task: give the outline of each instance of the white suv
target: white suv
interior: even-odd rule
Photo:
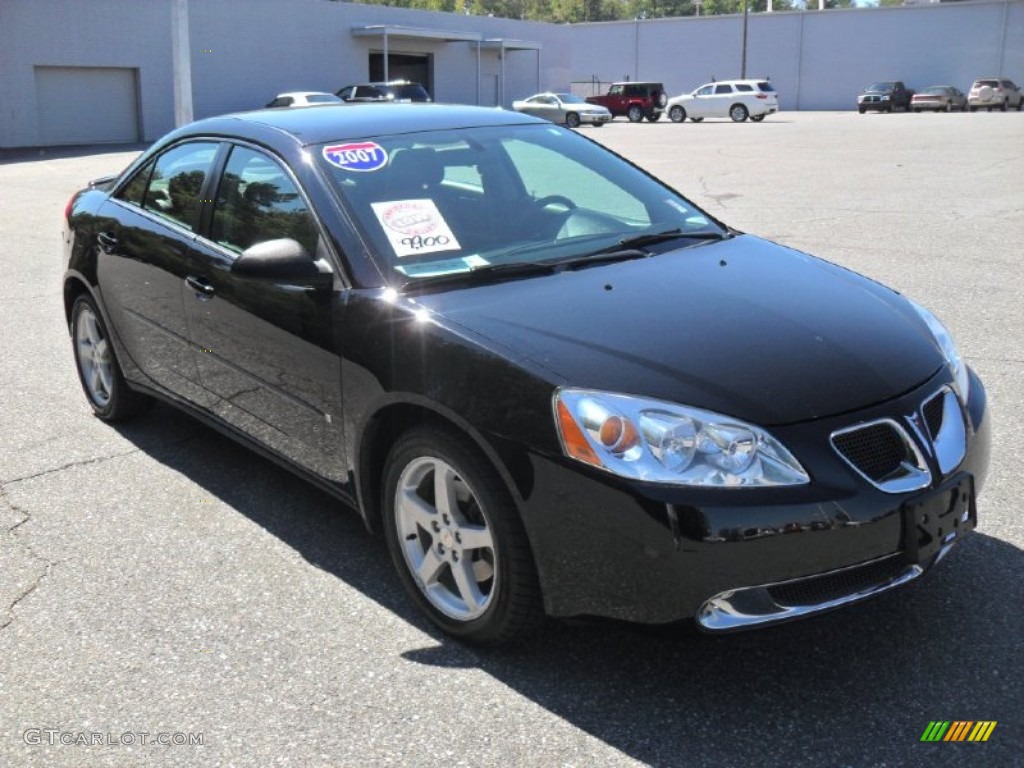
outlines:
[[[669,100],[665,111],[673,122],[683,122],[688,118],[697,123],[707,117],[729,117],[735,122],[742,122],[748,118],[759,123],[767,115],[778,111],[777,93],[769,81],[753,79],[717,81],[699,87],[693,93],[680,95]]]
[[[1021,111],[1024,99],[1021,89],[1010,80],[998,78],[985,78],[974,81],[968,95],[968,102],[969,110],[973,112],[980,108],[987,108],[990,112],[995,108],[1005,111],[1012,106]]]

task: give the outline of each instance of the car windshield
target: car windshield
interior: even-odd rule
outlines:
[[[975,88],[980,88],[985,86],[994,87],[999,87],[1000,84],[998,80],[978,80],[974,85]]]
[[[921,93],[923,95],[946,95],[949,91],[943,87],[930,87],[922,90]]]
[[[374,251],[384,272],[395,271],[403,282],[502,266],[548,264],[600,254],[604,261],[615,248],[633,249],[656,242],[692,237],[695,245],[703,239],[726,236],[726,230],[687,200],[602,147],[564,128],[546,125],[508,125],[445,131],[411,133],[370,140],[340,141],[315,148],[325,175]]]
[[[892,90],[894,84],[891,82],[879,82],[873,84],[868,87],[867,92],[884,92]]]
[[[332,94],[328,94],[311,94],[306,96],[306,101],[309,103],[332,103],[341,102],[340,98]]]
[[[584,99],[574,94],[564,93],[555,94],[563,103],[580,104],[586,103]]]
[[[775,90],[771,83],[766,81],[762,81],[757,83],[758,88],[763,92],[775,92]]]

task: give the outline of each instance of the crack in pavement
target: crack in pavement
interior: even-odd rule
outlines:
[[[0,483],[0,495],[2,495],[4,489],[9,485],[41,477],[75,467],[99,463],[118,458],[126,457],[141,451],[141,448],[136,448],[122,453],[85,459],[67,463],[58,467],[47,469],[30,475],[9,479]]]
[[[17,531],[20,527],[31,520],[31,516],[28,511],[14,504],[7,495],[6,484],[0,484],[0,503],[23,518],[7,529],[7,535],[23,550],[32,558],[46,566],[27,587],[14,597],[10,604],[3,608],[3,613],[0,617],[0,631],[4,630],[12,624],[15,618],[15,610],[22,601],[37,590],[43,581],[50,573],[53,567],[68,560],[53,561],[38,554],[31,545],[21,539]]]

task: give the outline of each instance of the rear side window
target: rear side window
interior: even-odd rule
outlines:
[[[196,215],[201,202],[200,195],[219,145],[211,142],[191,142],[178,145],[165,152],[157,159],[146,189],[142,204],[145,209],[190,229],[194,229]]]
[[[748,84],[741,83],[735,85],[737,92],[753,92],[753,87]]]
[[[262,153],[243,147],[233,147],[218,189],[210,237],[219,244],[239,253],[257,243],[282,238],[291,238],[302,244],[309,254],[315,254],[318,237],[312,217],[296,186],[277,161]]]
[[[999,87],[999,80],[980,80],[975,83],[975,88],[979,88],[987,86],[992,87]]]
[[[141,207],[154,165],[156,161],[151,161],[137,171],[128,183],[116,194],[116,198],[125,202]]]

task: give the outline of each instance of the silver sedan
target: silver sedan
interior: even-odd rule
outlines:
[[[556,123],[562,123],[571,128],[575,128],[584,123],[600,127],[605,123],[611,121],[612,116],[609,110],[603,106],[590,104],[580,97],[573,94],[548,92],[534,95],[522,100],[514,101],[513,110],[543,118]]]

